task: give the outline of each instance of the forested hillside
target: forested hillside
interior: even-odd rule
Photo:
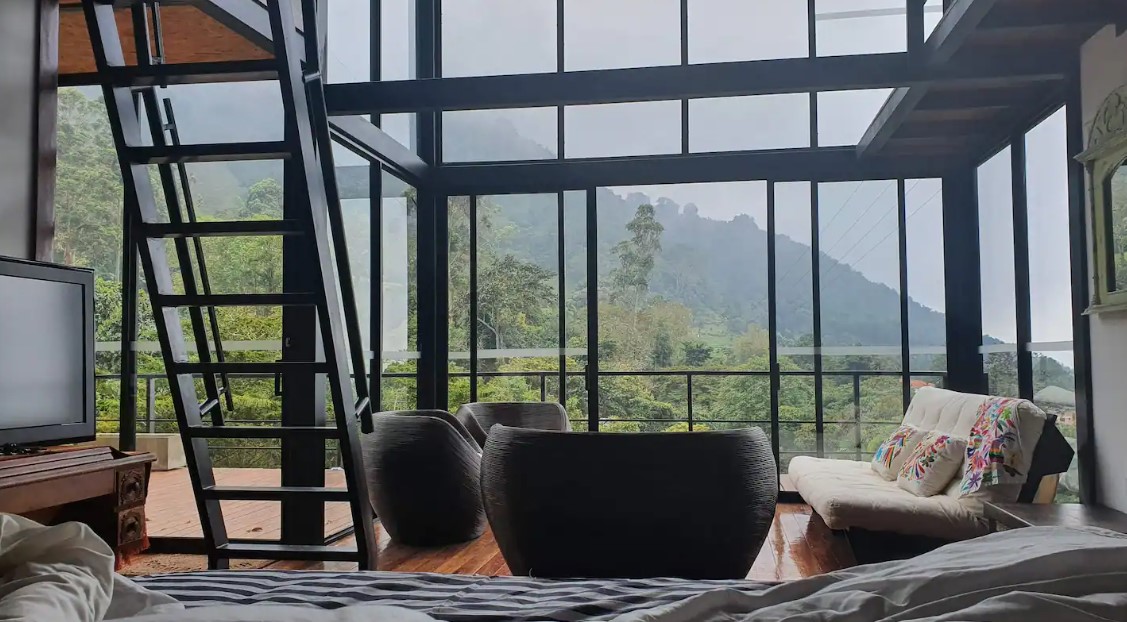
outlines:
[[[741,375],[711,375],[694,378],[693,415],[696,430],[750,424],[770,429],[771,410],[767,338],[766,230],[748,215],[724,221],[703,217],[697,206],[679,205],[666,198],[598,190],[600,369],[625,372],[658,371],[660,375],[603,377],[600,386],[600,417],[608,430],[668,430],[688,427],[687,380],[676,370],[733,371]],[[477,347],[481,350],[481,400],[540,399],[539,378],[495,377],[491,373],[558,371],[558,356],[491,357],[489,350],[559,347],[556,196],[484,196],[479,202]],[[97,269],[98,341],[117,340],[120,320],[121,188],[104,109],[93,96],[65,88],[60,95],[57,259]],[[812,356],[781,356],[780,443],[784,452],[825,452],[852,456],[868,454],[902,415],[900,377],[865,373],[900,370],[899,356],[834,356],[824,358],[826,370],[859,372],[860,409],[854,410],[852,375],[826,376],[823,398],[827,433],[820,444],[814,432],[815,391]],[[823,330],[829,346],[894,345],[900,342],[899,293],[824,255],[819,262],[833,282],[823,284]],[[203,219],[281,217],[280,168],[270,163],[192,166],[193,194]],[[275,291],[281,289],[281,245],[272,238],[208,239],[205,251],[216,292]],[[585,362],[587,284],[583,197],[567,210],[564,231],[565,331],[569,372],[581,372]],[[811,346],[812,308],[809,277],[811,247],[780,234],[775,241],[780,270],[797,267],[793,277],[778,283],[780,343],[785,346]],[[450,350],[457,353],[469,350],[469,201],[459,196],[450,201]],[[407,350],[417,344],[415,239],[386,239],[383,288],[388,307],[400,306]],[[179,118],[207,131],[187,140],[231,140],[270,137],[265,124],[278,122],[273,114],[234,118],[210,108],[194,109],[187,98],[176,104]],[[276,309],[221,309],[224,340],[280,340],[282,314]],[[358,290],[364,300],[371,289],[368,201],[346,200],[345,213]],[[271,379],[236,381],[237,419],[259,420],[278,417]],[[912,301],[909,310],[914,345],[942,345],[945,341],[944,315]],[[539,146],[514,132],[460,127],[463,145],[507,141],[506,149],[536,157]],[[384,408],[411,408],[415,403],[412,378],[388,377],[382,394]],[[384,190],[406,221],[390,231],[414,231],[415,212],[412,189]],[[247,449],[216,454],[221,464],[274,464],[276,451]],[[99,415],[108,431],[117,412],[118,383],[99,382]],[[582,378],[570,378],[565,398],[571,416],[585,420],[587,407]],[[364,198],[366,171],[345,169],[340,176],[345,199]],[[1016,386],[1011,359],[992,357],[991,381],[1001,388]],[[1069,386],[1071,371],[1046,358],[1044,381]],[[469,400],[469,379],[454,376],[450,389],[450,408]],[[944,356],[917,359],[913,371],[944,370]],[[171,403],[160,380],[155,409],[165,419],[171,418]],[[388,374],[414,374],[414,360],[384,362]],[[98,354],[99,373],[117,372],[116,352]],[[274,360],[277,351],[238,351],[233,359]],[[142,372],[161,372],[159,356],[143,355]],[[142,340],[155,338],[144,302]],[[559,395],[555,373],[545,380],[549,400]],[[450,362],[454,373],[467,372],[464,358]],[[395,313],[385,309],[385,335],[391,320]],[[262,94],[257,90],[245,94],[252,104]],[[469,149],[455,140],[450,149]]]

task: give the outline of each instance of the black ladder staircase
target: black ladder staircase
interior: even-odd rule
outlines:
[[[324,107],[315,0],[300,0],[304,29],[299,33],[289,0],[266,0],[275,57],[270,60],[163,64],[158,3],[151,0],[82,0],[120,165],[127,207],[140,234],[139,253],[195,496],[211,568],[227,568],[230,559],[283,559],[357,562],[361,569],[376,569],[376,538],[359,443],[359,429],[371,430],[371,409],[362,346]],[[157,89],[163,85],[276,79],[281,89],[285,123],[284,141],[248,143],[181,144],[170,102],[160,99]],[[283,219],[216,222],[197,220],[184,163],[278,158],[292,163],[300,215]],[[217,486],[208,448],[211,439],[337,440],[347,488]],[[209,286],[200,238],[212,236],[298,236],[307,241],[316,284],[309,292],[215,294]],[[215,308],[221,306],[310,306],[316,308],[324,359],[259,363],[229,362],[224,355]],[[224,426],[222,406],[233,409],[228,373],[282,373],[296,371],[328,375],[335,426]],[[349,502],[351,510],[356,548],[229,539],[220,504],[222,500]],[[139,63],[126,65],[114,12],[115,7],[131,7]],[[179,310],[186,309],[198,357],[190,359]],[[166,245],[171,239],[184,293],[176,293]],[[148,171],[155,164],[168,219],[164,218]],[[155,56],[150,53],[149,16],[157,36]],[[203,377],[204,398],[200,401],[195,378]],[[207,332],[210,327],[215,346],[213,359]]]

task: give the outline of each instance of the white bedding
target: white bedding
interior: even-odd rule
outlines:
[[[708,591],[675,604],[638,611],[615,618],[620,622],[681,622],[709,620],[857,622],[900,621],[1032,622],[1109,621],[1127,622],[1127,536],[1106,531],[1057,528],[1027,528],[957,543],[911,560],[859,567],[750,593],[722,589]],[[113,551],[88,528],[75,523],[46,528],[26,519],[0,514],[0,621],[64,622],[97,622],[123,619],[132,622],[185,622],[192,619],[225,622],[415,622],[434,619],[422,613],[388,606],[366,605],[330,610],[290,606],[264,605],[185,608],[170,597],[147,590],[113,573]]]
[[[953,544],[910,560],[869,565],[781,585],[753,595],[724,590],[708,592],[673,605],[621,616],[619,622],[681,622],[703,620],[858,622],[896,622],[905,621],[1018,622],[1127,621],[1127,536],[1107,531],[1043,527],[1008,531]]]

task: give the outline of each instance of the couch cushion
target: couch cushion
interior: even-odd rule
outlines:
[[[982,405],[995,397],[991,396],[956,392],[932,387],[925,387],[918,390],[910,404],[903,422],[930,431],[938,431],[962,438],[969,438],[978,419]],[[1018,400],[1016,404],[1017,424],[1021,441],[1021,463],[1014,466],[1020,473],[1028,473],[1036,446],[1043,431],[1047,417],[1043,411],[1028,400]],[[1021,482],[1009,481],[1001,485],[981,490],[972,494],[998,501],[1016,501]],[[962,497],[961,477],[952,483],[944,494],[949,496]]]
[[[967,441],[939,432],[931,432],[922,440],[905,461],[897,477],[897,486],[919,497],[930,497],[943,491],[961,469],[966,453]]]
[[[873,470],[884,479],[888,481],[895,481],[902,466],[918,445],[927,436],[928,432],[909,425],[902,425],[885,441],[878,447],[871,462]]]
[[[971,500],[960,500],[948,495],[937,495],[925,498],[917,497],[874,473],[869,462],[826,459],[799,456],[791,460],[788,471],[799,494],[824,520],[831,529],[859,528],[956,540],[976,537],[988,533],[986,521],[976,509],[981,506]]]

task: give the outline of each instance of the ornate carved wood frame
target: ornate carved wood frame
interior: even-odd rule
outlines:
[[[1100,107],[1089,128],[1089,143],[1086,151],[1076,157],[1084,164],[1089,174],[1089,195],[1092,207],[1091,230],[1090,234],[1093,244],[1092,299],[1087,313],[1098,313],[1112,311],[1127,311],[1127,289],[1116,289],[1115,282],[1111,210],[1111,180],[1118,170],[1127,164],[1127,84],[1111,94]]]

